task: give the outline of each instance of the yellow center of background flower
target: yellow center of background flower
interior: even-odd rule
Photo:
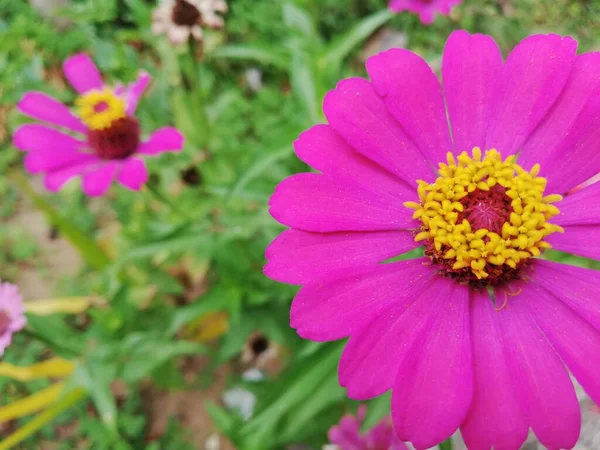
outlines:
[[[76,99],[76,103],[78,115],[87,126],[92,130],[101,130],[109,128],[115,122],[126,117],[126,105],[124,100],[115,94],[112,90],[106,88],[102,90],[95,90],[85,94]]]
[[[418,180],[418,193],[421,203],[405,202],[404,206],[415,210],[413,217],[422,221],[421,231],[415,237],[416,241],[428,240],[430,255],[436,260],[445,262],[450,270],[459,273],[470,272],[479,280],[487,279],[492,272],[499,280],[504,269],[513,270],[518,268],[519,264],[551,247],[543,238],[555,232],[563,232],[562,227],[547,222],[559,213],[559,209],[551,204],[562,199],[560,195],[543,196],[548,180],[537,176],[541,167],[537,164],[528,172],[515,163],[516,157],[511,155],[503,161],[498,151],[494,149],[487,151],[482,159],[482,151],[476,147],[470,157],[465,151],[456,158],[450,153],[446,154],[448,164],[439,163],[439,177],[431,184]]]

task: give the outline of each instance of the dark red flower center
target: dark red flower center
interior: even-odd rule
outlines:
[[[10,317],[9,316],[4,310],[0,310],[0,335],[4,334],[9,328],[11,321]]]
[[[194,5],[190,3],[185,0],[176,0],[172,13],[172,19],[174,23],[178,25],[183,26],[191,27],[200,22],[201,17],[201,13]]]
[[[140,141],[140,129],[138,121],[134,118],[129,117],[125,117],[112,122],[107,128],[95,130],[90,129],[88,133],[88,141],[92,149],[97,156],[102,159],[124,159],[134,154],[136,151]]]
[[[506,188],[498,184],[496,184],[487,191],[478,189],[470,193],[459,202],[463,205],[464,210],[459,214],[457,222],[461,223],[464,218],[469,222],[473,231],[485,229],[502,235],[502,228],[505,223],[510,221],[510,215],[513,210],[511,203],[512,199],[506,195]]]

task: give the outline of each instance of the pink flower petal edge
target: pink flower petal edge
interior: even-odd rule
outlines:
[[[24,313],[23,302],[22,297],[17,286],[10,283],[0,281],[0,315],[2,315],[2,324],[4,329],[0,333],[0,356],[3,355],[6,348],[10,343],[12,339],[12,335],[16,332],[20,331],[26,324],[26,319]]]
[[[93,61],[87,54],[79,53],[68,58],[63,65],[63,69],[65,76],[72,86],[78,93],[83,94],[94,89],[98,90],[102,89],[104,83],[103,82],[101,74]]]
[[[391,0],[389,4],[390,11],[399,12],[408,11],[418,15],[422,23],[426,25],[429,25],[433,23],[436,13],[449,16],[451,8],[461,3],[463,0],[432,0],[428,1],[420,0]]]

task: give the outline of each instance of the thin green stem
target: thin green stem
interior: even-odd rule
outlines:
[[[448,438],[447,440],[441,443],[440,442],[439,448],[440,446],[440,450],[451,450],[453,449],[453,445],[452,438]]]
[[[30,199],[33,204],[42,212],[46,215],[47,219],[55,226],[56,226],[63,236],[68,239],[79,252],[85,261],[93,268],[99,270],[105,269],[111,262],[110,258],[103,251],[96,243],[94,239],[90,238],[87,234],[83,232],[67,218],[63,216],[43,197],[34,191],[27,179],[22,173],[14,171],[6,176],[17,185],[23,194]]]
[[[183,58],[183,75],[187,77],[190,83],[190,90],[193,95],[193,108],[200,122],[200,134],[199,139],[202,146],[208,147],[211,139],[210,120],[206,108],[206,102],[199,67],[196,58],[196,52],[197,46],[193,39],[189,44],[189,51]]]
[[[154,186],[151,184],[146,184],[146,190],[152,194],[158,201],[165,205],[170,209],[176,214],[181,217],[190,221],[190,217],[176,205]]]

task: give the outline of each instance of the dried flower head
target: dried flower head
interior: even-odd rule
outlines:
[[[171,43],[175,45],[183,44],[187,42],[191,36],[196,40],[200,42],[203,38],[203,28],[206,27],[214,29],[219,29],[224,25],[223,18],[218,14],[227,12],[228,8],[227,3],[223,0],[163,0],[161,4],[156,8],[153,14],[153,21],[152,30],[154,34],[166,34]]]

